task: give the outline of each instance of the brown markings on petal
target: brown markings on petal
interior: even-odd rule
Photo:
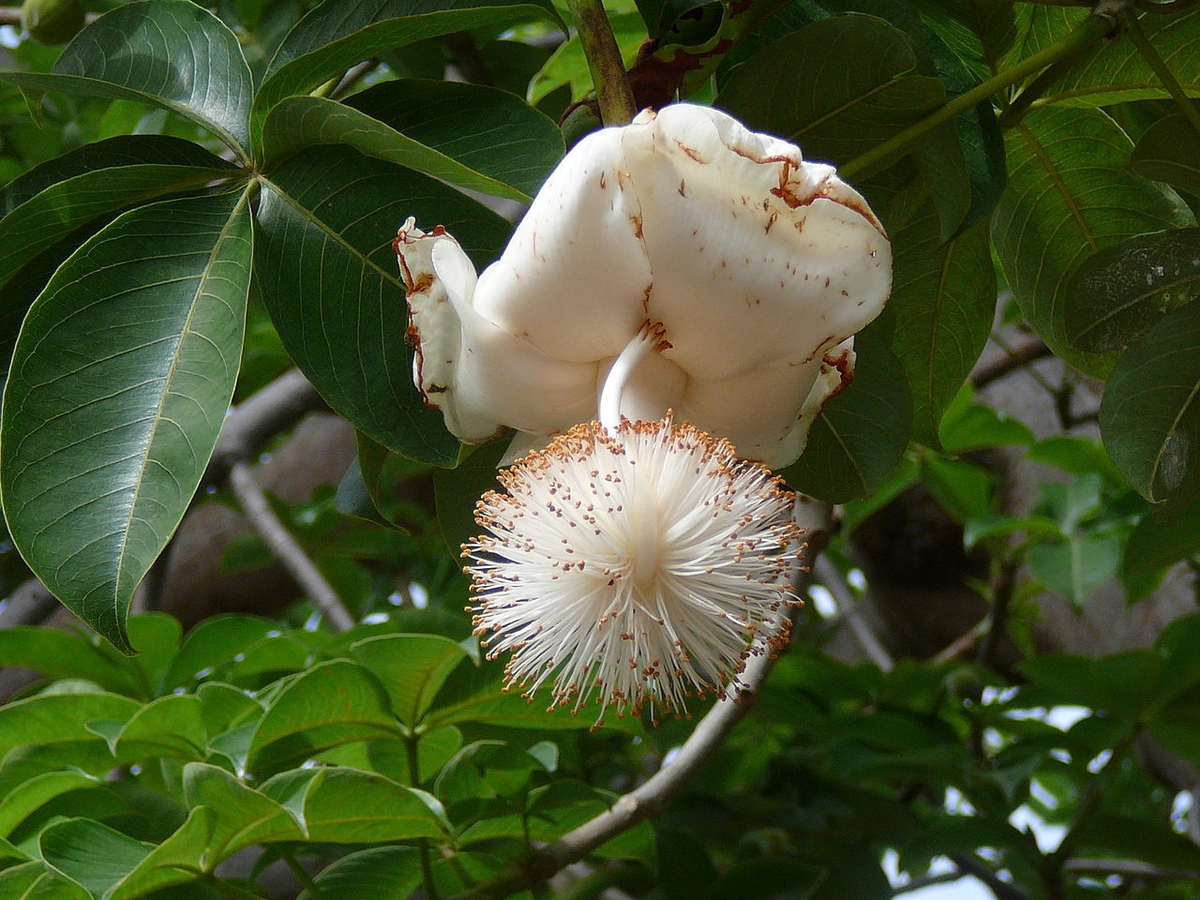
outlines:
[[[778,214],[773,211],[770,215],[766,224],[764,234],[768,234],[778,218]]]
[[[607,172],[602,171],[600,175],[599,181],[599,185],[602,190],[607,189]]]
[[[433,274],[428,272],[422,274],[414,279],[406,266],[404,273],[406,282],[410,284],[406,294],[406,298],[419,294],[428,293],[435,282],[435,278]]]
[[[686,145],[680,140],[676,138],[674,142],[679,149],[688,157],[699,164],[705,165],[709,162],[701,156],[698,151],[693,148]]]
[[[665,324],[660,321],[647,321],[645,326],[648,330],[649,334],[654,340],[654,349],[658,352],[663,352],[667,350],[672,349],[673,345],[667,338],[667,330]]]
[[[637,239],[642,240],[643,238],[643,220],[641,214],[632,214],[629,216],[630,220],[634,226],[634,234]]]
[[[686,190],[685,181],[681,178],[678,189],[679,196],[686,198],[687,197]]]

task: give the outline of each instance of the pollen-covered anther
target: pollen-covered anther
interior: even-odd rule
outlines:
[[[735,684],[747,656],[773,652],[787,640],[786,607],[800,603],[791,585],[804,535],[792,516],[793,494],[765,466],[740,460],[730,443],[669,418],[652,422],[622,420],[615,429],[593,422],[575,426],[548,446],[519,461],[501,476],[508,492],[487,494],[476,519],[489,533],[463,545],[473,583],[473,611],[477,631],[490,633],[489,654],[509,652],[506,681],[528,697],[549,683],[552,707],[569,706],[574,713],[590,701],[616,712],[686,715],[686,698],[726,694]],[[513,508],[544,509],[554,504],[556,516],[513,516]],[[565,495],[580,499],[563,508],[557,501]],[[602,501],[600,485],[614,495],[611,503]]]

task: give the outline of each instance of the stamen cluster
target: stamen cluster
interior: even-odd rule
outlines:
[[[792,585],[803,535],[792,514],[794,494],[764,466],[739,459],[731,443],[669,417],[653,422],[622,420],[614,430],[595,422],[580,424],[499,474],[506,492],[487,492],[477,505],[476,519],[487,532],[462,548],[474,586],[474,624],[492,658],[508,652],[507,683],[530,697],[552,678],[552,707],[570,706],[576,713],[589,701],[619,713],[686,714],[686,698],[730,690],[748,655],[774,651],[786,646],[789,624],[787,608],[800,602]]]

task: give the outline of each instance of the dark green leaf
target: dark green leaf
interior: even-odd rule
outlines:
[[[250,750],[250,767],[257,772],[272,771],[300,763],[327,748],[350,742],[375,738],[400,736],[399,730],[389,706],[387,695],[377,679],[365,667],[343,660],[337,660],[310,668],[281,691],[262,718],[254,735]]]
[[[880,485],[900,460],[907,445],[912,421],[912,401],[902,363],[887,346],[868,331],[860,335],[856,343],[858,357],[853,382],[828,403],[812,427],[805,450],[797,462],[780,473],[794,488],[817,498],[838,503],[867,495]]]
[[[1160,520],[1152,516],[1143,517],[1134,528],[1126,544],[1122,568],[1122,578],[1139,579],[1154,571],[1200,554],[1200,507],[1194,504],[1186,507],[1176,516],[1164,517]]]
[[[1194,303],[1164,317],[1121,357],[1107,386],[1100,410],[1100,425],[1106,450],[1114,463],[1135,489],[1152,502],[1171,501],[1180,505],[1200,497],[1200,387],[1200,304]]]
[[[164,107],[209,129],[225,143],[245,156],[249,135],[248,126],[252,89],[251,76],[236,37],[212,14],[188,0],[159,0],[120,6],[91,24],[61,53],[52,74],[4,72],[4,78],[26,88],[54,90],[115,99],[135,100]]]
[[[149,703],[131,717],[117,735],[113,743],[113,754],[124,759],[134,755],[169,757],[198,761],[204,757],[207,743],[207,733],[202,717],[202,702],[198,696],[185,694],[171,694]]]
[[[453,469],[439,469],[434,472],[436,508],[442,535],[451,556],[457,559],[461,551],[461,545],[481,532],[474,516],[475,503],[486,490],[498,490],[497,467],[509,444],[509,437],[504,438],[474,449],[458,467]]]
[[[334,409],[379,443],[408,456],[445,465],[456,461],[459,443],[445,430],[440,412],[426,408],[412,381],[411,349],[406,346],[407,310],[392,241],[399,226],[411,214],[427,229],[443,223],[478,264],[493,257],[508,236],[509,224],[471,199],[423,175],[340,148],[319,147],[297,153],[271,174],[259,208],[256,257],[266,303],[287,350]]]
[[[0,872],[0,896],[19,898],[23,900],[92,900],[91,895],[82,887],[46,869],[42,862],[29,862]]]
[[[1178,189],[1200,196],[1200,135],[1185,116],[1178,114],[1156,121],[1140,137],[1133,151],[1130,161],[1130,168],[1139,175],[1167,183]]]
[[[993,237],[1004,272],[1025,317],[1057,355],[1094,373],[1104,374],[1110,364],[1108,359],[1071,352],[1064,319],[1068,281],[1078,266],[1095,252],[1137,234],[1192,225],[1192,217],[1176,196],[1155,183],[1129,173],[1126,164],[1131,147],[1128,138],[1103,111],[1043,106],[1030,112],[1008,132],[1009,185],[993,217]]]
[[[1107,712],[1128,721],[1134,721],[1154,702],[1166,661],[1158,654],[1147,650],[1136,650],[1094,659],[1077,656],[1047,656],[1025,661],[1019,667],[1021,672],[1036,685],[1047,690],[1054,703],[1084,705],[1094,710]]]
[[[208,846],[214,814],[209,808],[194,809],[184,823],[123,876],[105,895],[105,900],[134,900],[167,888],[193,881],[197,872],[207,860]]]
[[[99,779],[76,770],[47,772],[33,777],[9,791],[0,802],[0,837],[7,838],[24,819],[44,804],[62,794],[81,788],[95,786]]]
[[[1099,42],[1055,81],[1048,85],[1044,98],[1048,102],[1084,106],[1104,106],[1132,100],[1170,97],[1150,64],[1132,39]],[[1139,17],[1139,23],[1148,41],[1167,63],[1186,94],[1193,97],[1200,96],[1200,48],[1195,39],[1200,19],[1200,10],[1192,8],[1172,15],[1144,15]],[[1087,14],[1085,10],[1062,7],[1040,6],[1035,9],[1030,41],[1022,48],[1027,55],[1041,49],[1079,25]]]
[[[923,194],[911,199],[921,204],[917,211],[901,216],[902,224],[891,232],[895,257],[892,294],[889,303],[897,321],[891,348],[904,365],[913,394],[913,438],[935,448],[938,444],[938,430],[943,415],[980,355],[990,333],[996,297],[996,287],[986,227],[976,225],[947,243],[939,237],[939,220],[933,204],[926,202]]]
[[[938,435],[942,446],[948,453],[961,453],[969,451],[1008,445],[1028,446],[1034,442],[1034,436],[1027,426],[1003,412],[974,401],[974,390],[968,385],[964,385],[947,408],[940,423]]]
[[[903,32],[877,18],[856,14],[827,17],[777,40],[734,71],[716,102],[750,126],[778,134],[800,144],[807,157],[843,164],[941,106],[946,96],[939,78],[917,73],[918,60]],[[845,65],[847,59],[855,59],[855,65]]]
[[[405,80],[384,83],[352,96],[345,105],[313,97],[288,98],[271,110],[264,131],[264,152],[268,165],[310,145],[344,142],[367,155],[414,169],[449,183],[490,194],[528,201],[563,155],[563,135],[553,121],[509,93],[482,86],[459,83]]]
[[[128,212],[87,242],[57,273],[32,307],[19,337],[4,397],[1,443],[5,464],[0,484],[10,532],[26,560],[58,598],[119,648],[130,648],[124,622],[132,593],[177,526],[203,474],[233,392],[241,352],[251,248],[250,217],[247,194],[222,194],[159,203]]]
[[[96,821],[79,818],[60,822],[45,830],[40,837],[40,849],[46,863],[85,888],[96,897],[101,897],[149,855],[152,845],[132,838]]]
[[[260,130],[269,111],[285,97],[306,93],[361,60],[384,51],[392,51],[414,42],[466,29],[478,29],[496,25],[509,25],[534,18],[562,24],[549,0],[362,0],[349,5],[339,0],[324,0],[292,29],[280,47],[253,104],[254,131]]]
[[[1141,337],[1164,315],[1200,298],[1200,228],[1189,228],[1138,236],[1101,250],[1084,261],[1070,278],[1064,299],[1065,336],[1072,347],[1088,352],[1122,350]]]
[[[190,631],[179,650],[173,654],[170,668],[164,679],[164,688],[169,690],[179,687],[190,687],[200,671],[221,667],[266,637],[278,625],[270,620],[246,615],[224,615],[206,618]]]

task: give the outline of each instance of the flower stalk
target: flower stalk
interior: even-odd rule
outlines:
[[[567,5],[575,20],[578,34],[596,92],[602,121],[606,125],[626,125],[633,119],[637,109],[623,60],[601,0],[568,0]]]

